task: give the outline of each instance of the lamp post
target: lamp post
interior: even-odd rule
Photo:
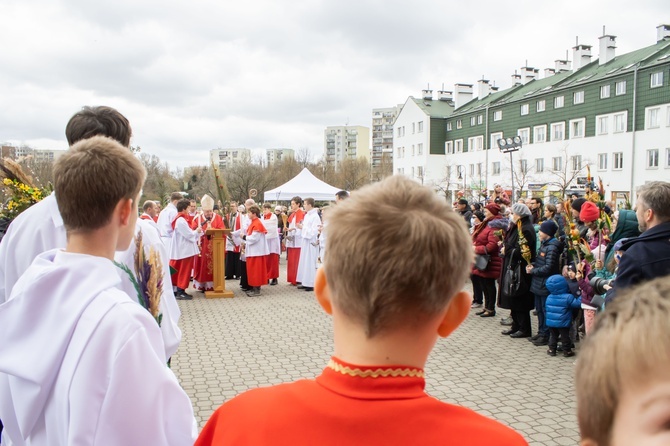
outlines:
[[[513,138],[510,137],[506,138],[502,138],[498,139],[497,143],[502,154],[503,153],[509,153],[510,157],[510,163],[512,182],[512,197],[513,201],[516,201],[515,195],[514,184],[513,152],[518,151],[522,146],[522,141],[521,137],[517,135]]]
[[[466,176],[466,169],[464,165],[459,165],[457,166],[458,172],[458,178],[459,180],[463,179],[463,188],[464,198],[465,198],[467,194],[467,190],[466,185],[467,185]]]

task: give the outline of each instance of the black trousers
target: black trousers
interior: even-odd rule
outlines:
[[[246,289],[250,288],[248,281],[247,271],[246,266],[247,265],[246,261],[241,261],[240,264],[241,264],[240,285],[241,289]]]
[[[241,277],[240,252],[226,251],[225,270],[225,275],[226,280],[228,280]]]
[[[558,338],[560,334],[561,341],[565,350],[566,346],[571,346],[570,335],[570,327],[566,327],[560,328],[549,327],[549,331],[550,333],[548,345],[551,350],[556,350],[558,342]]]
[[[511,313],[513,323],[512,324],[511,329],[515,331],[520,331],[524,333],[531,334],[531,324],[530,311],[526,310],[512,310]]]

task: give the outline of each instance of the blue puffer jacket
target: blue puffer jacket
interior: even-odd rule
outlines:
[[[560,273],[560,255],[563,249],[563,245],[555,238],[542,242],[537,256],[533,264],[534,269],[531,271],[532,279],[530,290],[535,296],[546,296],[550,293],[545,286],[545,281],[552,275]]]
[[[572,308],[580,308],[581,304],[581,299],[576,297],[571,293],[566,280],[563,276],[557,274],[550,277],[546,280],[546,286],[550,293],[547,298],[545,310],[546,314],[546,326],[553,328],[566,328],[570,326],[572,318]]]

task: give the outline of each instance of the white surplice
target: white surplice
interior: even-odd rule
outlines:
[[[172,235],[173,239],[171,245],[171,251],[170,260],[178,260],[194,256],[199,254],[199,249],[197,243],[201,234],[191,228],[185,218],[178,218],[175,223],[175,227]]]
[[[31,263],[40,253],[57,248],[63,249],[67,246],[66,231],[53,193],[19,215],[10,225],[8,231],[0,244],[0,303],[4,302],[10,295],[15,284]],[[164,272],[163,279],[163,291],[160,309],[163,314],[161,329],[164,339],[166,354],[168,358],[174,354],[181,340],[181,332],[178,326],[180,311],[170,285],[169,258],[166,252],[161,254]],[[138,219],[136,224],[135,233],[142,229],[145,241],[145,247],[151,246],[160,250],[160,239],[155,235],[155,229],[146,221]],[[127,264],[133,271],[134,240],[127,251],[117,253],[117,260]],[[136,293],[125,273],[117,268],[117,274],[123,279],[120,288],[135,297]]]
[[[116,271],[118,267],[109,259],[81,254],[68,253],[57,249],[39,255],[15,285],[10,299],[0,306],[0,415],[4,425],[2,445],[192,445],[197,429],[190,400],[167,365],[159,326],[152,316],[119,288],[121,280]]]
[[[318,236],[318,227],[321,223],[317,209],[311,209],[304,217],[301,235],[302,241],[299,264],[297,274],[297,281],[302,283],[304,287],[314,287],[317,265],[317,260],[319,255]]]
[[[281,253],[281,248],[278,233],[278,219],[276,214],[272,213],[270,219],[265,219],[265,215],[261,216],[261,220],[263,224],[267,231],[266,238],[267,245],[270,253],[280,255]]]
[[[177,209],[175,205],[170,202],[165,208],[161,210],[157,222],[158,230],[159,228],[161,238],[166,247],[167,252],[171,254],[171,245],[173,236],[173,230],[172,223],[176,217],[178,213]]]

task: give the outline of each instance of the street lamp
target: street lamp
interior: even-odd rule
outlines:
[[[459,165],[457,166],[458,174],[458,180],[463,180],[463,186],[464,199],[467,194],[467,190],[466,185],[467,184],[466,177],[466,169],[464,165]]]
[[[512,180],[512,198],[515,202],[514,179],[513,156],[513,152],[518,151],[522,146],[522,138],[518,135],[513,138],[510,137],[506,138],[502,138],[498,139],[497,143],[502,154],[503,153],[509,153],[510,157],[510,164]]]

